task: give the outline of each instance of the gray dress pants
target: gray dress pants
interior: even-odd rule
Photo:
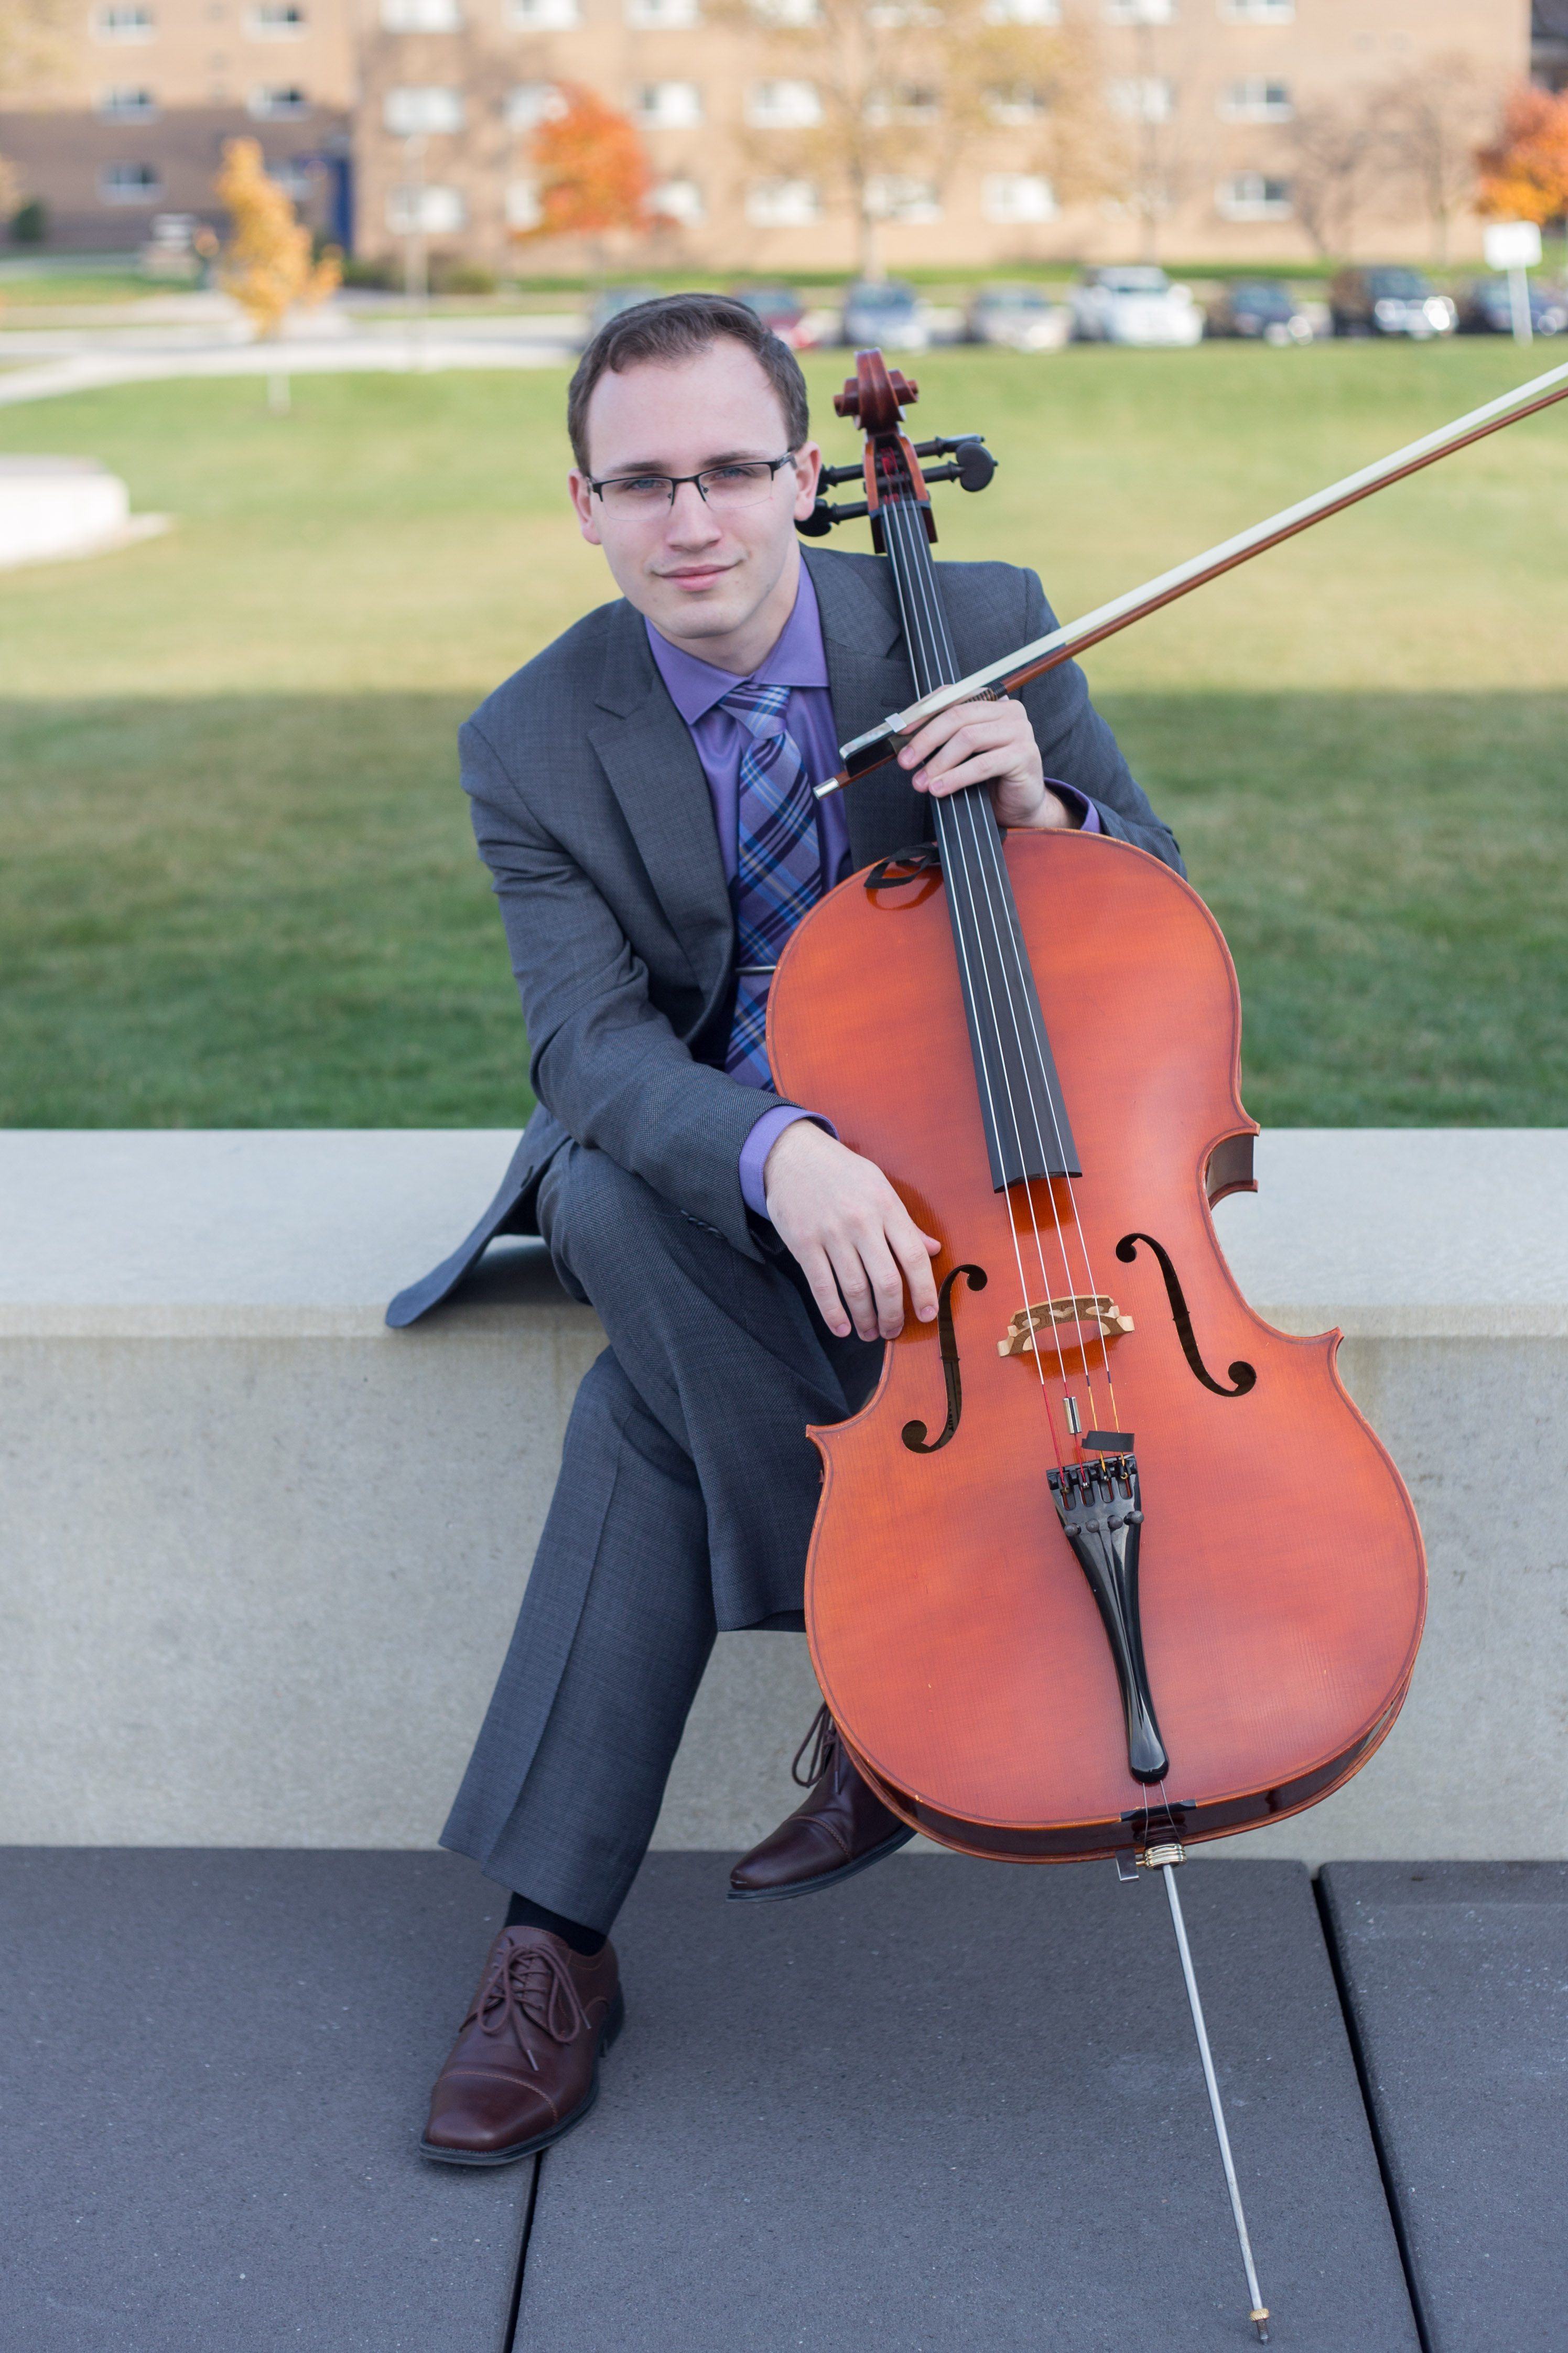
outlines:
[[[608,1931],[647,1851],[677,1746],[718,1630],[801,1622],[805,1561],[820,1485],[820,1461],[805,1428],[842,1420],[868,1397],[881,1365],[881,1344],[832,1336],[787,1252],[757,1263],[599,1152],[571,1144],[554,1158],[541,1186],[538,1219],[563,1282],[598,1311],[611,1342],[584,1378],[569,1421],[560,1477],[497,1687],[441,1841],[476,1860],[488,1876],[587,1926]]]

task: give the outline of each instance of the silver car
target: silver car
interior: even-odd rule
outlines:
[[[1185,285],[1173,284],[1163,268],[1128,265],[1087,269],[1070,295],[1074,335],[1079,340],[1106,342],[1132,346],[1191,347],[1203,338],[1205,315]]]
[[[1071,315],[1065,306],[1051,301],[1033,286],[996,284],[984,287],[970,304],[967,320],[967,340],[1030,353],[1059,349],[1069,338],[1072,327]]]

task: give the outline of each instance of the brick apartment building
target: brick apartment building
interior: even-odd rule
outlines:
[[[244,135],[259,141],[268,164],[312,226],[344,239],[351,229],[352,120],[356,75],[353,0],[75,0],[49,79],[0,101],[0,152],[17,174],[24,197],[43,200],[53,248],[106,252],[142,246],[157,214],[178,213],[221,219],[211,190],[225,140]]]
[[[856,210],[819,132],[838,63],[826,26],[814,52],[809,1],[701,0],[94,0],[71,34],[69,74],[0,112],[0,149],[50,212],[53,244],[99,249],[140,243],[155,211],[215,214],[209,184],[225,137],[253,134],[309,219],[369,259],[395,258],[417,224],[435,256],[538,271],[583,266],[584,252],[521,242],[538,216],[531,141],[564,80],[589,86],[636,121],[653,168],[656,230],[642,262],[767,275],[854,266]],[[1437,0],[985,0],[984,18],[1040,40],[1041,83],[1010,82],[968,140],[940,154],[941,87],[889,87],[887,102],[910,121],[911,165],[872,189],[888,268],[1131,257],[1152,249],[1190,259],[1284,261],[1313,250],[1302,221],[1300,129],[1314,114],[1377,104],[1397,85],[1436,71],[1483,110],[1536,63],[1551,80],[1567,1]],[[1101,144],[1121,157],[1114,191],[1077,195],[1053,174],[1047,85],[1053,45],[1068,35],[1089,64]],[[1434,235],[1413,174],[1371,178],[1353,222],[1357,251],[1426,259]],[[867,0],[874,22],[919,25],[924,0]],[[1479,224],[1461,216],[1448,240],[1455,259],[1479,251]],[[785,48],[759,9],[796,28]]]

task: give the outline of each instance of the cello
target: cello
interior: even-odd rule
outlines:
[[[1388,1734],[1410,1683],[1426,1606],[1422,1538],[1404,1482],[1336,1374],[1337,1334],[1301,1339],[1268,1327],[1243,1299],[1218,1246],[1209,1208],[1228,1191],[1251,1188],[1252,1123],[1239,1100],[1240,998],[1225,940],[1195,891],[1152,856],[1102,835],[1001,832],[983,786],[931,801],[934,839],[839,884],[802,922],[783,951],[768,999],[768,1057],[778,1092],[829,1117],[845,1143],[882,1167],[919,1226],[941,1240],[938,1320],[889,1342],[876,1393],[849,1421],[814,1430],[824,1481],[806,1568],[806,1632],[824,1699],[854,1764],[896,1816],[951,1849],[1024,1863],[1115,1858],[1123,1876],[1163,1872],[1260,2341],[1268,2337],[1173,1875],[1188,1846],[1293,1815],[1348,1780]],[[936,478],[982,488],[994,462],[975,438],[914,446],[902,416],[919,389],[868,351],[835,406],[862,427],[864,501],[809,518],[808,529],[864,512],[890,566],[919,704],[863,743],[862,774],[918,716],[966,692],[946,627],[923,455],[953,459]],[[984,675],[983,692],[1021,682],[1014,656]]]

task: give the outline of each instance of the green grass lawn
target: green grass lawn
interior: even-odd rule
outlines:
[[[269,417],[258,381],[172,383],[0,411],[0,449],[89,452],[126,475],[137,508],[174,513],[173,533],[107,559],[0,575],[0,1121],[23,1125],[501,1124],[527,1111],[523,1041],[502,941],[456,782],[455,723],[494,683],[607,590],[563,505],[562,374],[301,378],[289,417]],[[1568,810],[1562,786],[1568,720],[1568,416],[1536,418],[1208,588],[1089,657],[1090,681],[1229,936],[1243,982],[1246,1100],[1265,1124],[1568,1124]],[[925,432],[987,431],[1004,468],[984,498],[939,491],[942,554],[1034,564],[1065,616],[1094,604],[1496,393],[1531,370],[1503,342],[1416,349],[1360,345],[1142,354],[1081,349],[1037,363],[954,350],[920,362]],[[830,455],[850,455],[849,430],[826,421],[841,355],[809,364]]]

